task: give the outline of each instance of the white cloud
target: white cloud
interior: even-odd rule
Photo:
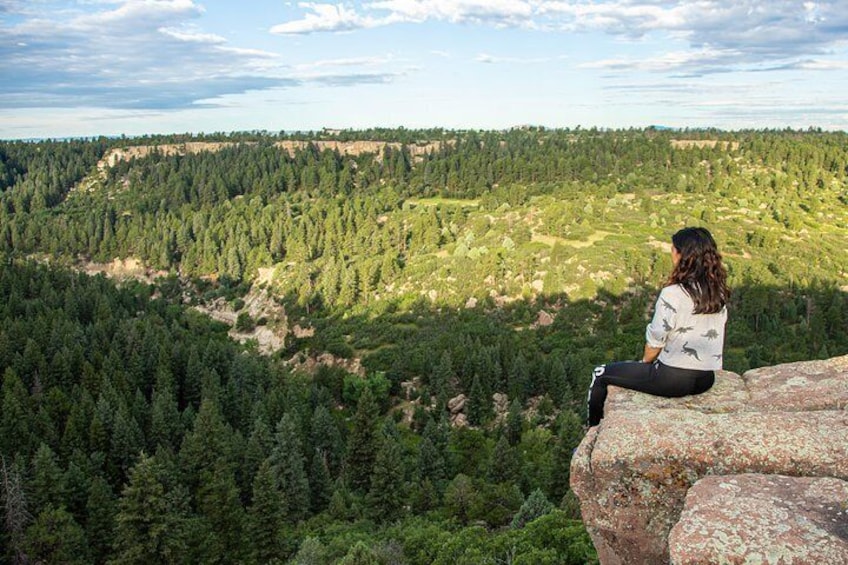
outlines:
[[[669,52],[656,57],[638,58],[625,57],[605,59],[581,64],[578,68],[593,69],[602,69],[620,71],[629,71],[634,70],[656,72],[670,72],[696,68],[705,71],[714,72],[718,69],[731,70],[730,64],[739,58],[739,52],[728,50],[702,49],[695,51],[679,51]]]
[[[116,0],[72,2],[31,2],[16,9],[14,18],[0,19],[0,73],[5,78],[0,84],[0,105],[8,107],[65,106],[100,106],[114,108],[155,108],[166,109],[190,107],[198,101],[229,93],[238,93],[253,89],[294,85],[297,81],[285,76],[275,54],[251,48],[229,45],[225,37],[201,30],[195,23],[205,10],[192,0]]]
[[[312,11],[299,20],[295,20],[273,26],[269,32],[276,34],[307,34],[315,32],[337,32],[374,27],[391,23],[387,20],[382,21],[369,17],[362,16],[353,10],[341,4],[302,3],[298,6]]]
[[[198,16],[204,12],[203,7],[190,0],[127,0],[119,3],[116,9],[83,14],[70,21],[70,27],[82,30],[101,30],[103,26],[111,26],[120,28],[148,24],[152,22],[167,22],[173,18],[194,17]]]
[[[414,67],[407,67],[402,71],[397,70],[398,64],[403,61],[396,59],[392,54],[382,56],[358,57],[327,59],[294,65],[291,76],[305,83],[310,83],[325,86],[350,86],[360,84],[379,84],[392,82],[398,78],[417,71]]]
[[[213,44],[222,44],[226,42],[226,39],[216,34],[208,34],[196,31],[162,27],[157,30],[158,31],[175,39],[187,42]]]
[[[357,57],[321,60],[297,65],[293,68],[301,70],[324,67],[342,67],[365,66],[378,66],[388,64],[395,61],[392,55],[385,56]]]
[[[396,18],[400,21],[422,22],[430,19],[447,21],[454,23],[490,23],[498,26],[527,24],[531,21],[534,11],[531,2],[520,0],[384,0],[365,4],[366,9],[389,11]]]
[[[800,2],[792,0],[614,0],[379,0],[357,4],[335,4],[301,3],[303,17],[272,27],[274,33],[302,34],[326,31],[352,31],[399,23],[423,23],[431,21],[543,30],[565,33],[599,32],[630,39],[652,36],[682,40],[690,46],[691,54],[668,53],[650,62],[638,63],[599,61],[598,66],[623,69],[638,67],[663,71],[674,69],[695,73],[716,71],[699,65],[713,65],[712,57],[703,57],[704,52],[721,53],[720,61],[725,69],[743,71],[749,66],[764,62],[785,63],[844,50],[848,33],[848,11],[843,0],[827,0]]]
[[[304,77],[304,81],[324,86],[339,87],[345,87],[366,84],[384,84],[389,83],[396,79],[398,75],[391,73],[358,73],[356,74],[320,74]]]
[[[805,70],[820,70],[824,71],[835,70],[848,70],[848,61],[842,60],[837,61],[831,60],[806,60],[798,63],[797,68]]]
[[[475,61],[486,64],[540,64],[547,63],[568,58],[567,56],[545,57],[527,58],[503,56],[496,56],[485,53],[480,53],[474,59]]]
[[[491,24],[497,27],[532,25],[533,6],[530,2],[518,0],[386,0],[367,3],[361,6],[364,12],[377,13],[369,15],[344,4],[300,3],[300,7],[308,11],[302,18],[273,26],[270,32],[278,34],[307,34],[319,32],[340,32],[371,28],[400,23],[422,23],[429,20],[436,20],[457,23]]]
[[[636,35],[657,29],[675,29],[684,25],[686,5],[693,3],[672,2],[667,6],[651,2],[632,2],[624,1],[602,2],[579,2],[549,1],[539,3],[537,14],[552,17],[551,25],[560,25],[569,30],[587,30],[594,29],[623,35]]]

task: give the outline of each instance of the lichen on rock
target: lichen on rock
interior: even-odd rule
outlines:
[[[744,474],[703,477],[688,491],[681,517],[669,534],[670,559],[674,565],[695,565],[705,563],[739,563],[754,562],[773,564],[848,564],[848,482],[830,477],[791,477],[780,475]]]

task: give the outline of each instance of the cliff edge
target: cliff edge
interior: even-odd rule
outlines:
[[[571,487],[580,500],[583,519],[604,565],[678,563],[809,563],[848,564],[848,355],[821,361],[800,362],[756,369],[740,374],[718,371],[715,387],[701,396],[667,399],[610,387],[605,420],[586,434],[571,462]]]

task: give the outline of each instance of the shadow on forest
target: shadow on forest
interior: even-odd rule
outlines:
[[[426,385],[447,351],[454,380],[452,393],[469,392],[475,376],[491,375],[486,384],[489,391],[521,391],[527,395],[549,394],[554,401],[575,405],[582,400],[592,366],[613,360],[634,359],[641,355],[645,329],[659,289],[644,284],[617,295],[602,289],[594,299],[570,300],[566,294],[544,295],[532,300],[518,300],[499,306],[490,297],[480,300],[474,308],[439,306],[422,297],[410,302],[394,301],[368,310],[362,306],[329,310],[314,302],[309,315],[302,309],[292,308],[294,295],[283,298],[291,318],[315,325],[315,336],[291,341],[285,351],[287,357],[300,352],[319,353],[325,351],[344,358],[360,357],[367,371],[384,371],[399,394],[399,383],[420,377]],[[740,373],[752,368],[788,362],[828,357],[848,353],[848,294],[832,283],[814,283],[806,287],[747,284],[733,287],[725,343],[725,369]],[[530,382],[525,385],[519,382],[525,369]],[[546,326],[545,313],[551,316]]]
[[[306,536],[327,540],[323,549],[341,559],[348,551],[354,533],[375,547],[398,540],[407,556],[423,545],[429,548],[409,563],[433,563],[453,543],[467,552],[503,557],[500,548],[526,542],[542,553],[558,542],[556,563],[593,563],[592,547],[568,492],[569,457],[579,440],[583,395],[593,363],[638,356],[657,289],[644,285],[622,294],[602,292],[592,300],[571,300],[561,294],[497,306],[492,299],[481,299],[475,308],[441,307],[419,299],[350,309],[297,311],[293,296],[286,297],[291,321],[310,321],[317,331],[313,337],[295,340],[271,362],[226,339],[226,327],[186,308],[178,291],[153,301],[147,285],[118,289],[102,275],[94,277],[7,260],[0,270],[0,372],[3,376],[0,450],[31,494],[27,509],[36,521],[26,529],[27,545],[39,553],[49,540],[87,540],[93,562],[107,562],[146,541],[149,529],[125,529],[140,516],[154,516],[188,563],[209,560],[203,540],[215,539],[220,553],[236,560],[252,551],[290,557],[307,545]],[[728,368],[739,371],[753,366],[835,355],[848,351],[845,313],[848,295],[834,285],[816,284],[806,287],[741,286],[734,289],[727,343]],[[420,396],[462,392],[468,395],[468,419],[479,418],[480,427],[454,428],[424,413],[408,430],[384,417],[376,402],[399,400],[402,382],[418,377]],[[290,378],[279,358],[328,351],[343,357],[361,357],[369,379],[348,379],[337,370],[317,372],[315,378]],[[487,426],[491,413],[472,414],[471,406],[490,406],[492,391],[505,391],[512,398],[548,397],[549,419],[506,418],[506,425]],[[537,490],[561,508],[521,529],[508,527]],[[279,487],[284,466],[299,503],[286,507],[284,516],[266,495]],[[362,394],[349,403],[339,385],[372,381],[387,385],[381,397]],[[123,532],[120,547],[113,547],[104,532]],[[57,534],[40,526],[53,519],[64,528]],[[551,325],[538,325],[542,309],[553,317]],[[0,546],[12,547],[2,530]]]

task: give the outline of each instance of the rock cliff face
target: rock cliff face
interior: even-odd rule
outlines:
[[[320,151],[327,149],[338,152],[343,155],[359,155],[365,153],[373,153],[382,159],[382,152],[386,145],[397,151],[404,147],[413,158],[421,158],[428,153],[440,150],[441,142],[436,141],[419,144],[407,144],[379,141],[353,141],[317,140],[311,141],[287,140],[274,143],[276,147],[293,154],[296,150],[305,148],[310,142]],[[136,158],[146,157],[155,151],[165,155],[183,155],[204,152],[215,152],[241,144],[255,146],[255,142],[185,142],[183,143],[133,146],[111,149],[98,164],[98,169],[102,171],[115,166],[119,162]],[[454,141],[450,140],[445,143],[453,145]]]
[[[715,387],[703,395],[676,399],[659,398],[611,387],[602,424],[590,430],[574,454],[571,466],[571,486],[581,502],[582,515],[604,565],[672,563],[811,563],[848,564],[848,356],[827,360],[788,364],[748,371],[743,375],[719,371]]]

